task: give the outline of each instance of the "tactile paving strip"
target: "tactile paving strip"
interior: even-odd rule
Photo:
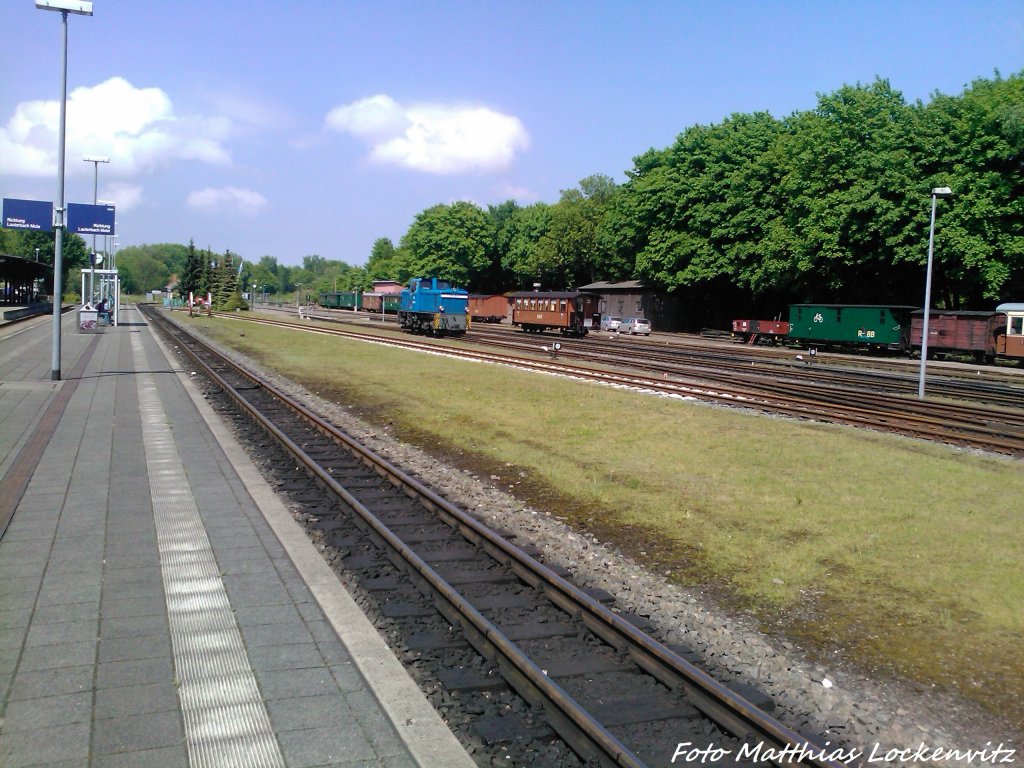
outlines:
[[[138,387],[143,433],[179,695],[182,707],[190,765],[194,768],[268,767],[285,765],[228,600],[226,591],[159,396],[153,374],[139,373]],[[140,337],[131,336],[137,371],[147,371]]]

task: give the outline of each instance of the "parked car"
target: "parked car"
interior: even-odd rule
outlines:
[[[600,331],[617,331],[620,329],[620,325],[622,321],[619,317],[606,316],[601,318],[600,325]]]
[[[651,332],[651,324],[646,318],[633,317],[629,317],[622,320],[618,328],[619,333],[632,335],[637,334],[643,334],[649,336]]]

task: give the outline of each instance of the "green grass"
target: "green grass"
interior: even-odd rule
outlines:
[[[686,582],[709,584],[736,607],[752,611],[823,655],[841,646],[859,662],[897,670],[923,682],[950,685],[977,697],[979,683],[996,683],[1002,693],[996,704],[1023,722],[1019,693],[1024,687],[1024,540],[1021,530],[1024,473],[1020,462],[980,456],[882,434],[756,416],[524,372],[220,320],[196,318],[210,332],[331,399],[356,403],[372,418],[390,421],[399,433],[470,466],[487,466],[505,479],[523,476],[522,489],[532,504],[548,503],[574,524],[590,528]]]

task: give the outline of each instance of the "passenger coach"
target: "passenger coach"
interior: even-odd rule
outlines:
[[[1005,332],[998,336],[996,350],[997,354],[1009,358],[1024,359],[1024,303],[1004,303],[996,307],[996,312],[1004,314],[1006,319]]]
[[[578,337],[584,337],[593,327],[593,319],[598,312],[598,295],[576,291],[547,292],[531,291],[509,294],[513,302],[512,317],[512,324],[530,333],[541,333],[548,329],[557,329],[562,335]]]

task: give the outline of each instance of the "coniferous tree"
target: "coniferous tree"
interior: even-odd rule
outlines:
[[[182,297],[186,302],[190,291],[195,296],[200,296],[200,286],[203,270],[203,255],[195,249],[194,240],[190,240],[187,253],[185,267],[180,282],[179,290]]]
[[[209,293],[213,293],[211,288],[213,268],[213,259],[211,250],[207,249],[200,252],[201,264],[200,276],[198,284],[197,297],[204,297]]]

